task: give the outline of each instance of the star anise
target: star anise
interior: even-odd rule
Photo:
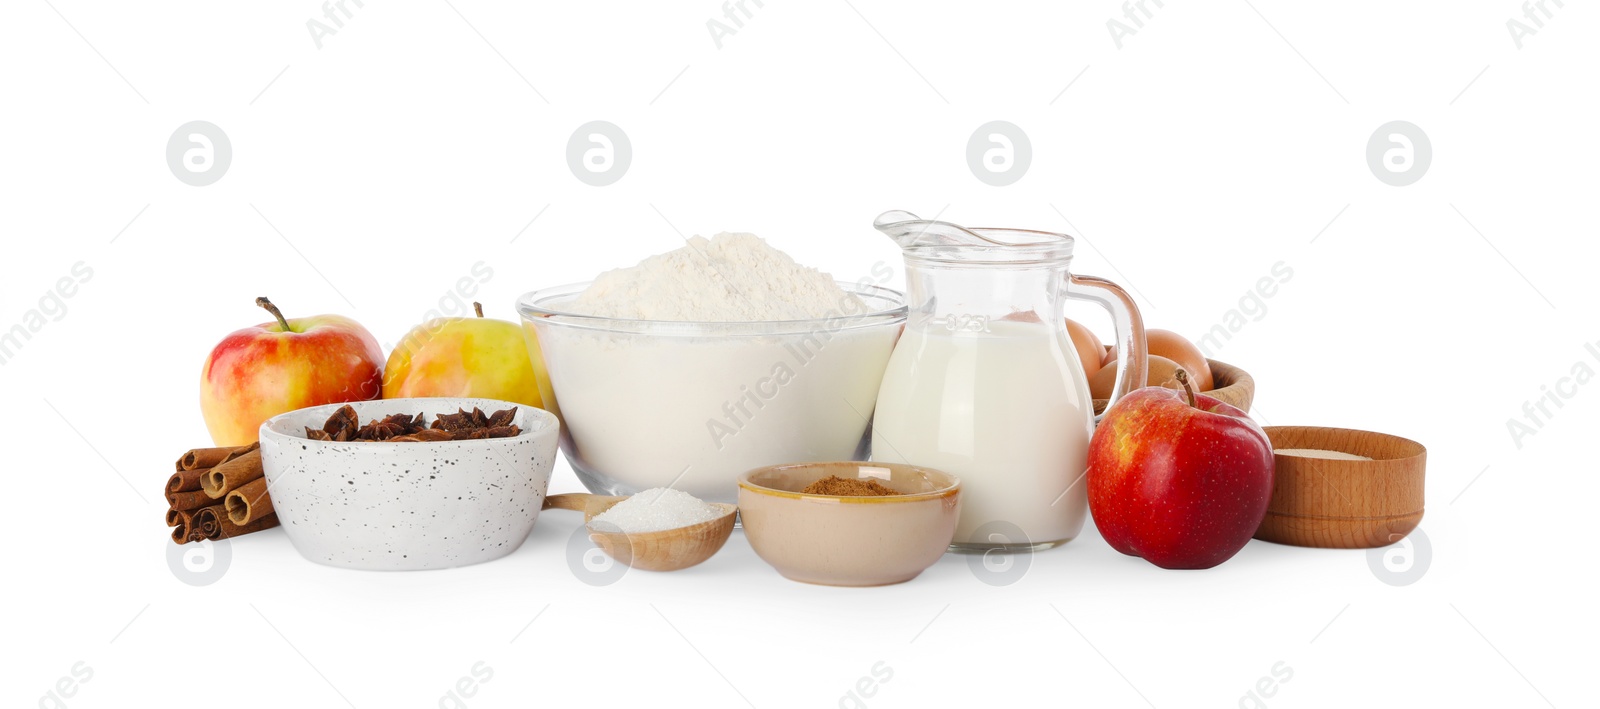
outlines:
[[[414,416],[406,414],[394,414],[383,419],[370,422],[359,430],[355,440],[368,441],[382,441],[414,433],[420,429],[421,414]]]
[[[518,436],[522,429],[513,423],[519,408],[515,407],[487,414],[477,407],[470,412],[460,408],[453,414],[438,414],[430,428],[425,426],[424,414],[395,414],[368,422],[365,426],[359,426],[359,418],[351,406],[343,406],[330,417],[321,430],[306,427],[306,437],[311,440],[348,441],[420,442],[454,440],[470,440]]]
[[[489,417],[486,423],[486,427],[493,428],[498,427],[509,426],[515,419],[518,408],[513,406],[512,408],[498,411]]]
[[[390,442],[421,442],[453,440],[455,435],[449,432],[435,429],[423,429],[413,433],[389,439]]]
[[[358,431],[356,440],[369,441],[382,441],[408,433],[402,425],[385,421],[376,421],[369,423]]]
[[[433,429],[452,431],[467,430],[475,427],[473,422],[472,415],[464,410],[458,408],[458,412],[454,414],[439,414],[432,425]]]
[[[346,405],[339,408],[326,422],[323,429],[334,441],[348,441],[353,439],[359,428],[359,417],[351,406]]]
[[[468,434],[466,438],[473,439],[513,437],[520,433],[520,428],[514,425],[498,426],[479,429],[473,431]]]

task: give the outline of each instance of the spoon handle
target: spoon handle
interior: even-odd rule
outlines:
[[[620,497],[597,495],[586,493],[567,493],[546,496],[541,509],[563,509],[581,512],[585,514],[585,521],[609,506],[626,498]]]
[[[576,511],[584,511],[586,499],[592,495],[584,493],[567,493],[547,496],[543,502],[542,509],[564,509]]]

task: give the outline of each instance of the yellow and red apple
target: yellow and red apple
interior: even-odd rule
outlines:
[[[538,384],[521,328],[508,321],[484,318],[481,305],[474,302],[477,318],[438,318],[419,325],[407,333],[388,358],[382,389],[384,398],[413,397],[471,397],[496,399],[543,408]]]
[[[265,297],[255,302],[272,313],[276,321],[237,330],[217,344],[205,361],[201,384],[201,409],[209,432],[217,446],[245,445],[257,440],[261,423],[273,416],[305,407],[378,398],[382,388],[382,350],[368,330],[349,318],[332,314],[287,320]]]

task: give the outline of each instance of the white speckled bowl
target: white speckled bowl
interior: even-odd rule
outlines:
[[[559,425],[555,416],[540,409],[496,400],[460,398],[410,398],[350,403],[363,422],[398,413],[423,413],[430,422],[436,414],[478,407],[489,413],[517,405],[516,424],[524,430],[513,438],[431,442],[328,442],[305,439],[304,428],[320,428],[342,404],[306,408],[273,417],[261,425],[260,438],[264,470],[274,508],[295,549],[306,558],[326,565],[371,570],[413,570],[446,568],[490,561],[515,551],[529,535],[542,506],[555,460]]]

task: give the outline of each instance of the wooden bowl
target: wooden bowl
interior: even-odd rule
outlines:
[[[1238,367],[1214,360],[1207,360],[1214,380],[1214,388],[1201,393],[1236,407],[1248,413],[1252,402],[1255,388],[1254,380],[1248,373]],[[1095,399],[1094,403],[1096,415],[1103,413],[1108,403],[1106,399]]]
[[[1368,548],[1388,546],[1400,540],[1417,526],[1424,513],[1425,447],[1413,441],[1392,435],[1348,429],[1294,426],[1264,426],[1275,449],[1318,449],[1366,456],[1373,460],[1338,460],[1276,454],[1275,483],[1267,514],[1254,536],[1259,539],[1289,545],[1328,548]]]
[[[1247,372],[1230,364],[1208,359],[1214,382],[1214,388],[1203,393],[1248,413],[1253,401],[1255,386],[1254,380]]]

